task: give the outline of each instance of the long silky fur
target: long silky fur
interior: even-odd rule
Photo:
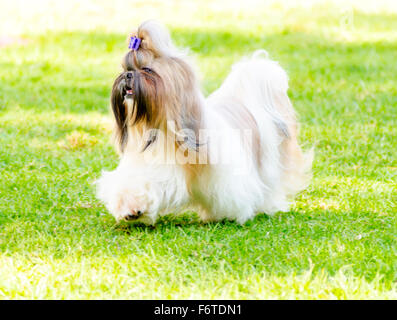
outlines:
[[[195,72],[186,55],[174,46],[166,29],[154,21],[146,21],[132,35],[142,39],[139,50],[127,52],[122,61],[124,71],[116,79],[113,86],[111,101],[121,148],[121,157],[119,165],[114,171],[104,172],[98,183],[98,196],[117,220],[128,219],[138,212],[144,213],[135,219],[145,223],[154,224],[160,215],[172,212],[182,212],[187,206],[196,210],[203,220],[217,220],[228,219],[243,223],[261,212],[272,214],[279,211],[287,211],[292,197],[307,186],[311,176],[310,171],[313,158],[313,152],[303,152],[298,142],[298,125],[293,107],[288,97],[288,76],[278,63],[270,59],[263,49],[236,64],[219,89],[206,98],[202,94]],[[182,157],[168,161],[170,155],[174,155],[182,149]],[[170,148],[162,133],[173,138],[170,144],[174,149]],[[252,136],[234,136],[234,130],[240,134],[249,131]],[[141,135],[151,129],[157,129],[152,136]],[[206,160],[197,162],[184,162],[185,158]],[[183,157],[185,151],[192,151],[193,157]],[[203,141],[199,141],[201,130],[205,131]],[[132,91],[132,96],[126,96],[127,89]],[[167,126],[169,121],[173,122],[174,127]]]
[[[118,142],[122,150],[126,143],[128,135],[127,124],[127,108],[124,102],[125,98],[125,91],[123,87],[123,83],[125,82],[125,74],[120,74],[115,80],[112,88],[111,97],[111,104],[116,123],[116,137]]]

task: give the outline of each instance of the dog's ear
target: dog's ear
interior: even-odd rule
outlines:
[[[164,120],[164,86],[161,78],[156,72],[148,68],[144,68],[136,72],[135,71],[133,94],[133,106],[131,114],[132,125],[143,123],[147,129],[158,128],[159,124]]]
[[[199,93],[199,86],[193,71],[189,65],[181,59],[177,58],[173,58],[169,63],[174,71],[173,77],[170,81],[173,85],[172,92],[174,92],[174,98],[170,101],[178,101],[173,105],[172,105],[167,108],[168,114],[168,118],[175,121],[175,128],[177,135],[179,145],[183,145],[192,150],[197,151],[200,145],[199,136],[199,132],[201,125],[202,118],[201,109],[201,105],[203,104],[202,97]]]
[[[122,151],[124,146],[127,141],[128,136],[127,125],[127,108],[124,102],[124,90],[123,85],[124,77],[121,73],[116,79],[113,85],[111,95],[111,104],[113,112],[116,122],[116,137],[119,143]]]
[[[176,129],[178,133],[178,144],[184,144],[188,148],[197,152],[200,145],[199,139],[200,119],[201,114],[197,111],[200,111],[194,106],[190,108],[185,108],[188,110],[183,110],[179,118],[176,122]]]

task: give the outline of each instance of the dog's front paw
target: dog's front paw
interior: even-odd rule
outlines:
[[[101,178],[97,182],[97,197],[102,200],[111,214],[115,217],[117,222],[123,221],[134,221],[138,220],[147,223],[152,223],[153,217],[151,217],[153,214],[153,200],[150,196],[151,192],[148,183],[142,183],[132,184],[132,181],[138,182],[136,180],[125,175],[121,175],[120,172],[115,171],[111,172],[104,172]]]
[[[143,212],[139,210],[135,211],[136,210],[131,210],[124,213],[117,215],[116,220],[117,218],[117,221],[125,220],[126,221],[133,221],[138,219],[142,216]]]
[[[148,213],[148,207],[149,199],[144,195],[135,193],[131,190],[123,189],[113,195],[106,204],[107,208],[111,212],[118,222],[123,220],[126,221],[133,221],[137,220],[141,218]]]

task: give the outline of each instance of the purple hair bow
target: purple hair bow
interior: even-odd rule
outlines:
[[[133,36],[131,36],[128,48],[132,50],[138,50],[139,47],[141,42],[141,39],[137,37]]]

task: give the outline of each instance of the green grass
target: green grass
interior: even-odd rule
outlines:
[[[209,93],[220,84],[229,71],[231,64],[256,49],[264,48],[288,71],[290,78],[290,95],[302,123],[300,139],[307,146],[315,145],[316,154],[311,186],[296,199],[289,213],[279,214],[272,218],[262,215],[242,226],[229,222],[201,224],[195,214],[163,218],[155,228],[116,223],[96,198],[93,183],[103,169],[112,170],[119,160],[110,141],[111,116],[109,105],[110,88],[126,48],[126,35],[117,24],[112,31],[101,26],[90,31],[83,18],[68,31],[56,24],[51,33],[44,33],[42,22],[27,21],[21,35],[30,41],[27,45],[0,48],[0,298],[196,298],[357,299],[380,298],[396,299],[397,261],[396,181],[397,159],[397,33],[397,8],[370,12],[360,9],[360,1],[352,3],[354,22],[343,26],[339,7],[328,2],[309,8],[275,4],[233,12],[208,10],[204,2],[189,25],[188,17],[193,13],[184,7],[173,16],[164,16],[177,44],[190,47],[202,76],[204,90]],[[110,22],[127,19],[129,14],[120,8],[117,12],[109,11]],[[133,14],[145,11],[138,6]],[[98,17],[99,25],[104,18]]]

